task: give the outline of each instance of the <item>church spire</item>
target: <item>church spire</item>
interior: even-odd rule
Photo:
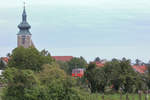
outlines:
[[[22,21],[27,21],[27,18],[25,6],[25,1],[24,3],[23,12],[22,17]]]
[[[27,16],[26,12],[25,1],[24,3],[22,16],[22,20],[20,24],[18,25],[19,31],[17,35],[17,43],[18,47],[23,46],[21,47],[28,48],[32,46],[34,47],[34,45],[31,38],[32,34],[31,35],[30,30],[31,26],[28,24],[27,20]]]
[[[30,34],[31,35],[30,31],[28,30],[32,27],[28,24],[27,20],[27,16],[26,12],[25,1],[24,4],[22,16],[22,21],[18,26],[18,27],[20,30],[18,34],[18,35],[21,34],[25,34],[23,35],[27,34]]]

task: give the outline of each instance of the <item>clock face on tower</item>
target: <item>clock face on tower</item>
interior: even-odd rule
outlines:
[[[25,44],[26,36],[22,36],[22,44]]]

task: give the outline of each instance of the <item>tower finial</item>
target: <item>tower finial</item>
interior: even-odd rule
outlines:
[[[24,0],[23,5],[24,10],[26,6],[26,4],[25,0]]]
[[[25,0],[23,3],[25,9]]]
[[[25,10],[26,4],[25,0],[24,0],[23,5],[24,5],[23,9],[22,20],[22,21],[26,21],[26,16],[27,18],[26,12],[26,8]]]

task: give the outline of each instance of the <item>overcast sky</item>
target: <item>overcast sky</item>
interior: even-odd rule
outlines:
[[[103,59],[108,59],[117,58],[121,59],[123,57],[129,58],[133,60],[137,58],[146,61],[150,60],[150,0],[26,0],[26,9],[28,17],[28,21],[31,26],[32,39],[36,47],[40,50],[46,48],[52,55],[61,56],[67,55],[78,56],[83,56],[88,61],[92,60],[97,56]],[[17,45],[17,37],[16,35],[18,31],[17,25],[21,22],[21,17],[23,6],[23,0],[3,0],[0,4],[0,56],[5,56],[9,52],[14,49]]]

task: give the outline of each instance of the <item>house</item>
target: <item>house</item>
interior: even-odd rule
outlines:
[[[6,67],[7,63],[8,65],[9,58],[7,57],[2,57],[0,58]]]
[[[135,71],[141,73],[139,74],[143,74],[147,71],[147,67],[144,65],[133,65],[132,67]]]
[[[72,77],[80,77],[80,78],[84,76],[84,73],[85,69],[81,68],[75,68],[77,69],[73,69],[72,72]]]
[[[104,63],[99,61],[96,61],[95,63],[97,67],[103,67],[104,65]]]
[[[61,61],[65,62],[69,61],[74,57],[72,56],[52,56],[52,58],[53,58],[57,61]]]

